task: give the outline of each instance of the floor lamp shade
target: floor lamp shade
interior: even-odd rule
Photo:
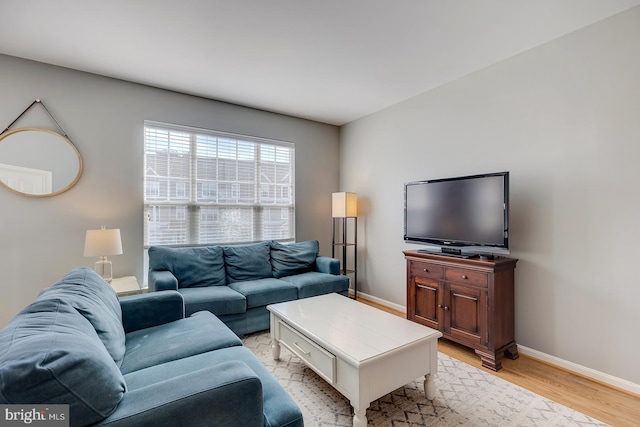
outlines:
[[[86,235],[84,253],[84,257],[97,256],[101,258],[94,264],[94,270],[104,278],[109,283],[112,279],[112,262],[106,258],[110,255],[118,255],[123,253],[121,240],[120,229],[107,229],[103,226],[101,229],[93,230],[87,230]]]
[[[332,193],[332,218],[342,218],[357,217],[357,194],[350,192],[339,192],[335,193]]]

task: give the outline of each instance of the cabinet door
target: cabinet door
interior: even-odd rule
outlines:
[[[448,314],[448,327],[446,332],[455,337],[469,342],[474,344],[483,345],[487,345],[487,303],[486,290],[478,287],[452,284],[447,284],[447,289],[445,301],[445,309]]]
[[[438,308],[440,301],[439,282],[422,277],[415,277],[411,279],[413,287],[413,296],[414,316],[413,320],[431,328],[439,330],[441,322],[440,318],[441,314]]]

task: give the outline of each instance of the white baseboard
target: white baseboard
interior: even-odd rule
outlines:
[[[574,373],[579,375],[633,394],[640,395],[640,384],[636,384],[626,380],[562,359],[518,344],[518,349],[519,353],[526,356]],[[406,313],[406,308],[407,307],[384,300],[362,292],[358,292],[358,296],[362,296],[362,298],[403,313]],[[350,295],[353,295],[353,290],[350,288]]]
[[[396,311],[401,312],[406,314],[406,307],[402,305],[396,304],[383,299],[378,298],[373,296],[359,291],[358,294],[359,298],[361,296],[362,298],[392,309]],[[353,289],[349,289],[350,296],[354,295]]]
[[[535,350],[518,344],[518,349],[519,353],[563,369],[604,384],[635,394],[640,396],[640,385],[584,366]]]

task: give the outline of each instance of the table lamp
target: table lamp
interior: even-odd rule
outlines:
[[[123,253],[121,240],[120,229],[107,229],[103,225],[101,229],[93,230],[87,230],[86,235],[84,253],[84,257],[94,256],[98,256],[99,260],[94,265],[94,270],[106,281],[110,283],[113,279],[112,270],[112,262],[106,258],[110,255],[118,255]]]

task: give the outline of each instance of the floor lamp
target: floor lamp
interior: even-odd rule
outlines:
[[[335,251],[336,247],[341,248],[342,250],[341,268],[340,273],[346,275],[353,274],[354,299],[357,299],[357,237],[357,193],[345,192],[332,193],[332,257],[335,257]],[[353,235],[353,241],[350,242],[347,230],[348,219],[352,219],[354,224]],[[353,248],[353,268],[349,269],[347,266],[348,247]],[[340,220],[341,221],[342,241],[336,242],[336,222]]]

